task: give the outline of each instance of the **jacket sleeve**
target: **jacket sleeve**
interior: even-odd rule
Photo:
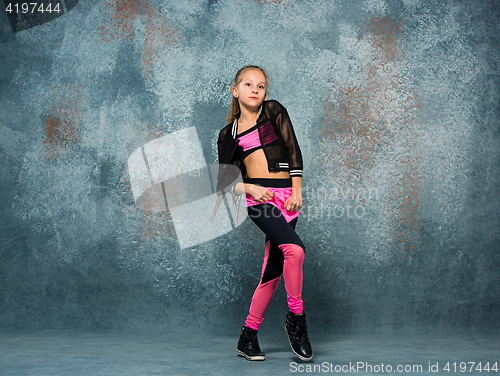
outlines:
[[[225,129],[222,129],[219,133],[217,144],[218,152],[218,160],[221,164],[224,158],[223,151],[223,143],[225,135]]]
[[[276,124],[281,133],[282,140],[288,157],[289,163],[289,169],[290,177],[297,176],[302,176],[303,170],[303,161],[301,152],[291,121],[287,112],[286,108],[280,105],[281,108],[279,112],[276,117]]]
[[[219,171],[217,177],[217,186],[216,191],[219,196],[229,192],[234,195],[235,193],[234,188],[237,182],[241,180],[241,171],[230,159],[232,152],[233,154],[232,145],[227,145],[227,135],[228,129],[226,128],[219,133],[219,137],[217,142],[218,148]]]

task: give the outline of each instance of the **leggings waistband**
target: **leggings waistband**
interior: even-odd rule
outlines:
[[[265,187],[281,188],[285,188],[292,187],[292,182],[291,178],[278,179],[274,178],[247,178],[244,183],[248,183],[257,185]]]

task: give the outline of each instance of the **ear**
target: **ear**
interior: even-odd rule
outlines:
[[[232,92],[233,96],[237,98],[238,96],[238,89],[236,87],[232,87]]]

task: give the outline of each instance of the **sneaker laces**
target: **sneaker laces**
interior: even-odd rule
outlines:
[[[258,340],[257,335],[251,334],[250,336],[249,334],[248,340],[249,346],[256,351],[259,351],[260,353],[260,348]]]
[[[309,341],[308,336],[307,325],[304,316],[298,316],[298,328],[299,328],[298,332],[298,336],[299,340],[304,341]]]

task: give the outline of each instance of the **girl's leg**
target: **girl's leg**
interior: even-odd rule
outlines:
[[[266,242],[264,259],[260,281],[253,295],[248,315],[245,324],[245,325],[257,331],[264,318],[264,315],[270,303],[275,292],[282,274],[283,273],[278,271],[283,268],[282,264],[276,263],[275,256],[270,256],[271,241],[270,240]],[[271,254],[275,254],[274,250]]]
[[[304,251],[300,246],[293,244],[283,244],[278,246],[283,252],[285,260],[283,266],[283,272],[285,287],[287,294],[287,302],[291,313],[299,314],[303,312],[303,302],[301,296],[302,291],[303,275],[302,268],[304,257]]]
[[[273,205],[265,203],[248,207],[249,216],[266,235],[266,244],[264,260],[260,282],[253,296],[249,314],[246,321],[246,326],[258,330],[279,282],[280,277],[284,274],[285,286],[287,293],[287,300],[291,313],[302,313],[303,305],[301,297],[302,287],[302,265],[304,257],[304,245],[294,230],[297,218],[287,223],[280,210]]]

